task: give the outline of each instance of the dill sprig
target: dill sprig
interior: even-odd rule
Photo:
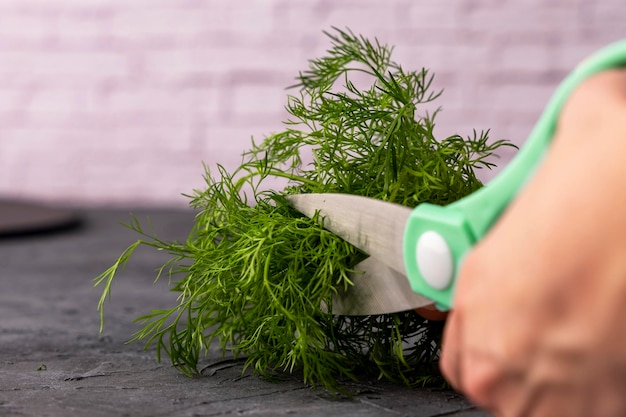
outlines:
[[[156,346],[159,361],[164,352],[183,373],[196,374],[202,356],[214,342],[220,344],[222,352],[244,357],[244,367],[270,379],[281,372],[300,373],[304,382],[338,392],[342,381],[368,374],[411,385],[439,381],[436,364],[442,325],[426,321],[413,312],[357,317],[332,315],[332,295],[351,285],[350,274],[366,255],[320,226],[320,219],[304,217],[290,206],[284,197],[292,193],[337,192],[364,195],[413,207],[423,202],[446,205],[481,187],[474,170],[493,166],[489,159],[500,146],[510,146],[507,141],[488,142],[488,131],[465,137],[454,135],[437,141],[433,134],[437,112],[419,114],[420,105],[436,100],[442,91],[431,91],[433,76],[426,70],[407,72],[391,59],[392,48],[335,28],[327,34],[332,44],[324,58],[311,60],[308,70],[298,74],[295,94],[287,96],[290,117],[283,131],[270,135],[244,153],[241,165],[231,173],[218,164],[215,174],[206,166],[206,188],[189,195],[191,206],[197,210],[194,226],[185,242],[165,242],[144,229],[136,218],[126,225],[143,236],[129,247],[110,268],[94,279],[104,289],[98,307],[104,321],[104,305],[116,275],[140,245],[169,252],[172,258],[157,271],[157,279],[164,274],[169,278],[171,290],[179,293],[177,304],[170,309],[154,310],[136,319],[143,327],[132,338]],[[289,185],[281,191],[267,190],[268,178],[285,178]]]

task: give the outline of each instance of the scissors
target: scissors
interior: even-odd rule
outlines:
[[[552,97],[524,145],[504,170],[488,184],[475,192],[447,206],[440,206],[424,203],[412,208],[372,198],[343,194],[295,194],[286,197],[295,208],[310,218],[317,215],[323,218],[323,226],[370,256],[355,267],[363,273],[352,275],[353,285],[333,299],[333,314],[364,315],[385,314],[413,309],[435,303],[437,308],[444,311],[452,308],[456,279],[464,257],[488,232],[539,166],[555,132],[558,116],[568,97],[581,82],[595,73],[614,68],[626,66],[626,40],[605,47],[582,62],[565,78]]]

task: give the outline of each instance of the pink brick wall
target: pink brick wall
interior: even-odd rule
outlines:
[[[601,46],[625,36],[626,6],[622,0],[246,0],[5,0],[0,3],[0,197],[25,197],[87,205],[187,205],[187,199],[179,195],[202,186],[202,163],[236,166],[252,135],[258,138],[281,127],[286,88],[310,58],[319,56],[329,44],[321,32],[336,25],[395,46],[395,58],[407,68],[430,67],[437,76],[437,85],[445,88],[439,125],[439,133],[469,133],[473,129],[491,128],[493,138],[507,137],[521,144],[560,79],[580,60]]]

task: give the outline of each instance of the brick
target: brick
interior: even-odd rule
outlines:
[[[436,37],[438,32],[450,30],[453,31],[458,31],[464,22],[464,18],[461,14],[462,10],[455,6],[456,0],[440,0],[437,2],[411,2],[404,4],[396,5],[397,17],[400,29],[413,28],[417,28],[430,31]]]
[[[237,115],[248,116],[260,115],[264,116],[280,114],[287,103],[285,91],[279,85],[269,84],[264,85],[252,84],[238,84],[231,87],[232,100],[231,104],[233,113]]]
[[[332,7],[327,1],[297,1],[283,0],[274,4],[273,9],[276,25],[277,30],[282,30],[288,33],[294,33],[295,36],[311,35],[311,33],[317,35],[321,29],[325,29],[328,27],[322,24]]]
[[[83,90],[61,89],[42,89],[32,94],[30,100],[27,105],[27,111],[34,113],[42,113],[71,114],[81,109],[93,108],[92,99],[87,91]]]
[[[507,112],[514,112],[518,111],[523,114],[529,112],[539,114],[553,93],[555,86],[551,85],[529,84],[507,84],[495,86],[494,88],[489,88],[485,84],[478,92],[477,99],[489,103],[491,108],[496,109],[506,109]]]
[[[252,139],[258,144],[268,135],[272,133],[283,129],[285,127],[279,122],[269,122],[264,124],[244,126],[238,125],[227,125],[209,124],[207,127],[206,138],[202,145],[203,147],[202,154],[206,155],[204,161],[211,163],[221,163],[232,164],[240,162],[242,153],[251,148]]]
[[[26,77],[46,77],[52,74],[57,74],[67,76],[90,75],[94,73],[110,76],[123,76],[128,75],[127,60],[122,54],[95,51],[90,53],[42,51],[38,53],[14,52],[0,53],[0,74],[24,73]]]
[[[363,4],[359,3],[360,4],[352,6],[339,3],[339,6],[331,8],[323,20],[323,24],[327,27],[334,26],[340,28],[349,28],[356,33],[371,39],[377,36],[380,37],[385,36],[393,27],[395,20],[395,14],[393,8],[387,7],[381,7],[373,3]]]
[[[153,7],[147,10],[143,9],[131,9],[121,10],[112,17],[110,29],[113,34],[117,36],[134,40],[143,39],[150,37],[154,37],[161,38],[169,36],[184,35],[192,35],[201,32],[204,26],[212,23],[211,20],[217,20],[217,16],[207,11],[188,9],[181,9]]]
[[[185,89],[174,89],[166,87],[154,86],[149,87],[120,89],[111,92],[102,97],[104,107],[112,112],[122,112],[138,110],[149,112],[176,112],[187,113],[193,110],[195,106],[196,93],[191,88]]]
[[[432,69],[433,73],[437,75],[441,73],[446,74],[453,73],[458,74],[466,71],[472,73],[481,72],[488,64],[489,59],[493,56],[493,45],[474,42],[457,42],[437,45],[421,45],[417,43],[413,45],[406,45],[396,48],[396,56],[406,69],[418,70],[424,67]]]
[[[496,38],[503,35],[508,36],[526,35],[537,36],[557,35],[567,38],[577,34],[579,14],[577,6],[565,5],[558,7],[549,4],[544,6],[531,4],[527,2],[509,3],[500,2],[492,7],[478,7],[467,11],[463,16],[463,22],[469,30],[486,32]]]
[[[298,73],[298,62],[296,52],[290,49],[264,48],[251,45],[240,45],[236,48],[223,46],[183,48],[177,50],[153,52],[147,53],[143,58],[141,71],[147,77],[158,81],[186,83],[191,76],[204,75],[208,79],[213,78],[214,82],[218,82],[220,77],[226,76],[231,77],[245,72],[248,77],[258,77],[258,74],[268,73],[275,74],[290,81]]]
[[[552,70],[554,62],[553,58],[557,47],[543,43],[519,43],[509,42],[509,43],[498,45],[493,54],[494,61],[494,65],[499,71],[506,72],[542,72]]]
[[[128,9],[114,15],[111,24],[111,31],[115,36],[137,42],[149,42],[153,40],[160,42],[167,42],[173,38],[184,41],[196,39],[200,36],[213,34],[217,33],[235,37],[258,37],[271,32],[274,26],[274,19],[272,10],[262,4],[248,3],[248,7],[235,7],[228,3],[219,2],[204,8],[192,8],[152,7],[148,10],[144,9]]]
[[[53,22],[45,17],[16,13],[0,14],[0,39],[39,40],[51,35],[53,30]]]
[[[29,91],[16,88],[2,88],[0,91],[0,112],[8,112],[24,108],[24,101],[30,96]]]
[[[111,23],[114,13],[106,10],[101,11],[65,13],[61,13],[55,20],[54,31],[51,35],[56,41],[67,39],[85,40],[85,38],[92,39],[101,39],[111,34]]]

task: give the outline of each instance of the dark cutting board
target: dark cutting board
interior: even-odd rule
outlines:
[[[80,221],[78,214],[74,211],[62,208],[52,207],[42,204],[26,201],[0,199],[0,237],[23,235],[29,234],[49,232],[65,229],[77,226]]]

